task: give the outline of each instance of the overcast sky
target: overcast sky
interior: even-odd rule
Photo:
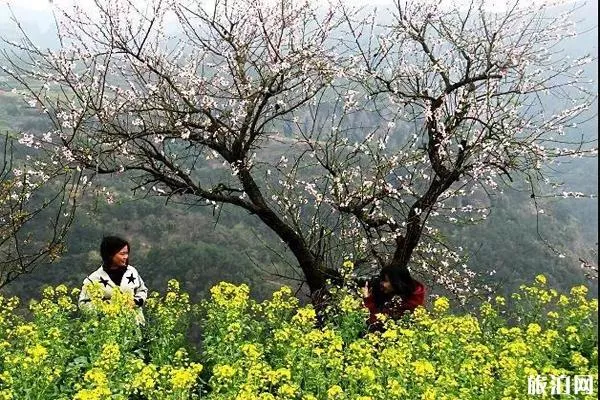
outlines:
[[[27,1],[19,0],[8,0],[8,4],[19,6],[17,7],[33,10],[49,10],[51,6],[51,3],[60,4],[58,5],[78,3],[79,4],[92,3],[92,0],[25,0]],[[345,0],[345,2],[353,4],[375,5],[380,4],[389,4],[393,3],[393,0]],[[488,0],[488,3],[495,5],[493,6],[499,8],[506,3],[514,1],[515,0]],[[547,0],[521,0],[525,2],[541,2]],[[594,16],[597,18],[597,5],[593,8],[596,12]],[[596,4],[597,0],[587,2],[591,4]],[[441,0],[440,3],[444,3],[444,0]],[[461,0],[457,1],[461,3]],[[467,0],[464,1],[466,4]]]
[[[5,0],[0,3],[0,36],[14,41],[18,36],[14,22],[10,21],[11,16],[7,6],[9,4],[21,24],[31,37],[45,43],[50,40],[54,29],[54,20],[50,12],[52,5],[64,6],[76,3],[85,8],[93,4],[94,0]],[[584,34],[577,37],[583,47],[594,53],[598,53],[598,34],[597,0],[561,0],[568,2],[585,4],[582,9],[578,11],[578,18],[582,18],[577,25],[579,32]],[[346,3],[354,5],[375,5],[383,7],[393,4],[393,0],[342,0]],[[508,1],[512,2],[515,0],[485,0],[490,6],[490,10],[500,11]],[[440,4],[449,3],[461,3],[466,4],[469,0],[439,0]],[[539,2],[547,0],[521,0],[522,3]],[[198,0],[200,2],[209,3],[215,0]],[[141,2],[145,0],[134,0]]]
[[[36,10],[40,10],[49,9],[51,1],[45,0],[28,0],[24,2],[21,0],[8,0],[8,4],[9,3],[19,4],[20,7]],[[373,4],[390,2],[392,0],[372,0],[368,1],[364,0],[353,0],[353,2],[360,3],[369,4]],[[52,2],[59,4],[72,3],[76,0],[54,0]],[[87,2],[91,2],[91,0],[87,0],[81,1],[82,0],[77,0],[79,4]]]

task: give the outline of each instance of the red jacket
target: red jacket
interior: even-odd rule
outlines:
[[[414,291],[408,298],[397,301],[393,299],[385,304],[382,309],[378,309],[373,295],[372,293],[364,299],[364,304],[368,309],[370,313],[368,324],[371,325],[377,323],[376,314],[384,314],[393,319],[398,319],[407,312],[411,312],[419,306],[424,305],[425,295],[425,286],[420,282],[416,281],[416,286]],[[400,296],[393,296],[397,298]]]

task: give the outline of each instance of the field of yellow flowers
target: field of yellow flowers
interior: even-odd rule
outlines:
[[[524,286],[509,299],[499,298],[482,304],[477,313],[462,315],[450,314],[448,299],[440,298],[401,321],[384,321],[388,328],[382,333],[368,333],[365,326],[366,315],[358,296],[348,287],[335,292],[335,305],[326,309],[324,323],[318,324],[312,306],[301,307],[289,288],[285,287],[274,293],[272,299],[259,303],[251,300],[248,286],[222,283],[212,288],[211,299],[192,305],[189,296],[181,291],[176,281],[170,281],[166,295],[152,295],[145,308],[146,326],[137,326],[131,299],[121,294],[110,303],[102,302],[99,294],[93,298],[93,310],[80,313],[75,302],[79,289],[70,290],[63,285],[45,290],[40,300],[31,304],[29,314],[17,313],[18,299],[0,297],[0,399],[71,399],[76,400],[109,399],[169,399],[250,400],[295,399],[299,400],[490,399],[560,398],[595,399],[597,394],[598,361],[597,342],[597,299],[589,299],[586,286],[575,287],[566,295],[548,288],[545,278],[541,274],[531,286]],[[569,388],[570,394],[551,396],[550,376],[563,377],[592,376],[594,386]],[[529,395],[533,377],[537,377],[538,389],[542,378],[548,378],[546,394]],[[191,342],[187,331],[197,323],[202,337]]]

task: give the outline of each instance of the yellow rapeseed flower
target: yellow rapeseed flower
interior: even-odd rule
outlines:
[[[291,380],[291,371],[287,368],[280,368],[276,370],[267,371],[267,378],[269,381],[271,385],[277,385],[282,382],[286,382]]]
[[[423,393],[421,396],[421,400],[436,400],[437,398],[437,390],[433,388],[427,388]]]
[[[445,297],[440,297],[434,301],[433,306],[433,310],[435,313],[442,314],[448,311],[450,305],[449,300]]]
[[[340,301],[339,303],[340,309],[341,311],[345,313],[349,313],[362,309],[362,304],[361,300],[353,296],[349,295],[344,295]]]
[[[344,397],[344,392],[342,388],[338,385],[332,385],[327,391],[327,399],[330,400],[340,399]]]
[[[192,388],[195,383],[198,376],[202,369],[202,365],[194,363],[188,368],[183,367],[179,368],[172,368],[171,373],[170,382],[174,390],[179,391],[186,391]]]
[[[36,344],[32,347],[25,349],[26,354],[31,357],[32,363],[37,365],[46,359],[48,355],[48,351],[45,347],[38,343],[39,344]]]
[[[544,286],[547,284],[547,280],[545,276],[541,274],[540,274],[535,277],[535,282],[536,282],[541,285]]]
[[[77,392],[73,398],[73,400],[104,400],[110,398],[111,392],[109,388],[104,386],[100,386],[102,387],[98,387],[91,389],[83,389]]]
[[[576,352],[572,352],[571,357],[571,362],[575,367],[580,368],[584,368],[588,366],[589,364],[589,360],[584,357],[580,352],[574,351]]]
[[[84,376],[84,380],[96,386],[108,386],[108,379],[105,373],[102,369],[96,368],[92,368],[86,372]]]
[[[307,306],[298,309],[296,313],[292,318],[292,323],[298,326],[306,326],[311,327],[315,324],[316,313],[312,306]]]
[[[12,391],[9,389],[1,389],[0,392],[0,400],[13,400],[14,398]]]
[[[387,391],[393,399],[394,398],[401,398],[407,395],[408,393],[406,389],[400,384],[398,380],[394,379],[390,379],[388,382],[387,387]]]
[[[411,363],[412,366],[415,374],[420,377],[433,376],[436,372],[435,368],[433,364],[427,360],[418,360]]]
[[[213,369],[213,376],[219,380],[227,380],[235,376],[236,372],[235,367],[234,369],[231,365],[225,364],[218,364],[220,365],[216,365]]]
[[[298,390],[296,387],[287,383],[283,383],[285,384],[282,384],[278,391],[279,398],[282,399],[292,399],[295,397]]]
[[[557,312],[553,311],[549,311],[547,314],[548,318],[556,320],[559,318],[559,314]]]
[[[572,325],[569,325],[565,330],[566,332],[570,334],[574,334],[578,332],[578,328]]]
[[[362,366],[358,371],[358,376],[361,380],[369,382],[375,381],[376,377],[376,375],[375,371],[371,368],[367,366]]]
[[[574,287],[570,290],[570,294],[575,297],[582,297],[582,298],[586,296],[588,292],[588,288],[586,286],[582,285]]]
[[[250,343],[246,343],[241,346],[241,350],[244,355],[249,359],[256,359],[260,357],[261,353],[255,344]]]
[[[530,323],[527,328],[527,335],[531,337],[537,337],[537,335],[539,335],[542,330],[542,329],[539,324],[535,323]]]
[[[134,376],[132,383],[133,388],[138,389],[143,393],[149,392],[154,389],[156,384],[156,380],[159,376],[156,365],[153,364],[149,364],[144,366],[142,370]]]
[[[109,342],[104,344],[99,358],[95,363],[95,365],[107,371],[117,367],[118,363],[121,358],[121,354],[119,344],[113,342]]]

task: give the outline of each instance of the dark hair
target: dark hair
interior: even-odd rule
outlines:
[[[416,281],[412,277],[408,269],[406,268],[390,267],[389,266],[383,268],[380,272],[379,279],[375,280],[371,288],[374,298],[377,307],[381,309],[385,303],[391,300],[394,295],[400,296],[403,300],[412,295],[417,285]],[[386,279],[386,275],[395,293],[389,294],[383,293],[380,287],[380,282]]]
[[[119,237],[115,236],[105,236],[102,240],[100,247],[100,254],[102,258],[103,263],[106,267],[110,266],[113,256],[120,251],[123,247],[127,246],[128,251],[130,249],[130,245],[128,241]]]
[[[389,266],[383,268],[380,273],[380,278],[383,280],[387,276],[394,290],[394,294],[398,295],[404,299],[410,296],[414,291],[416,287],[416,281],[412,277],[408,269],[404,268],[390,267]]]

